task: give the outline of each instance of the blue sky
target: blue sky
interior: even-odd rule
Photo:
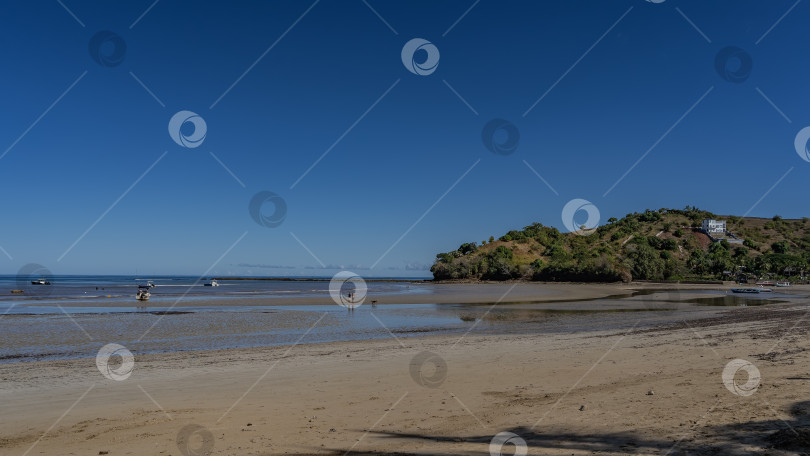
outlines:
[[[564,230],[561,211],[569,200],[583,198],[599,208],[602,220],[649,208],[695,206],[723,214],[795,217],[810,215],[804,196],[810,166],[794,149],[795,134],[810,124],[808,82],[810,45],[805,32],[810,5],[792,0],[750,1],[489,1],[399,2],[378,0],[238,2],[133,1],[124,3],[64,1],[6,2],[0,21],[3,67],[0,94],[0,187],[5,195],[0,236],[0,271],[13,275],[25,263],[40,262],[56,274],[173,274],[332,275],[340,266],[366,276],[424,276],[436,253],[538,221]],[[208,132],[198,148],[184,148],[169,137],[169,118],[183,109],[203,117]],[[429,75],[412,74],[403,64],[400,50],[412,38],[426,39],[440,51],[439,66]],[[506,119],[520,132],[518,148],[511,154],[492,154],[482,142],[482,128],[493,119]],[[276,227],[260,226],[247,210],[253,194],[273,191],[287,202],[286,218]],[[754,64],[741,83],[725,81],[714,67],[717,54],[730,45],[744,50]],[[103,66],[90,57],[89,42],[100,31],[112,31],[127,47],[118,66]],[[107,56],[113,48],[109,42],[99,53]],[[724,67],[736,72],[735,59]],[[506,140],[502,129],[493,141]]]

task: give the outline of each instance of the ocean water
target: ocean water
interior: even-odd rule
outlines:
[[[198,299],[215,299],[258,296],[269,297],[299,296],[304,297],[328,296],[329,279],[315,278],[304,280],[219,280],[219,287],[207,287],[203,285],[209,280],[190,276],[167,277],[125,276],[98,275],[94,276],[74,276],[68,275],[48,277],[34,275],[25,277],[9,276],[0,276],[0,302],[6,301],[45,304],[57,304],[66,300],[93,303],[108,302],[114,305],[130,302],[134,305],[138,284],[145,285],[149,280],[157,286],[151,290],[150,305],[162,303],[170,305],[182,297],[183,301]],[[390,295],[425,292],[426,288],[417,286],[417,282],[383,278],[366,281],[369,293]],[[30,282],[41,278],[47,280],[52,285],[34,285]],[[21,289],[24,293],[11,293]]]

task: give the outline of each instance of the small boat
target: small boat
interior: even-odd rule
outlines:
[[[31,281],[31,284],[34,285],[51,285],[50,282],[44,279],[41,279],[37,280]]]
[[[149,291],[150,287],[148,286],[139,286],[136,296],[136,299],[140,301],[147,301],[151,298],[151,294]]]
[[[216,287],[220,285],[218,283],[216,280],[212,279],[210,282],[204,284],[204,286]]]
[[[762,289],[754,288],[734,288],[730,290],[734,293],[755,294],[759,293],[763,290]]]
[[[791,287],[791,286],[790,282],[777,282],[776,285],[776,287]]]
[[[148,281],[147,284],[150,288],[154,288],[158,285],[155,285],[153,281]]]

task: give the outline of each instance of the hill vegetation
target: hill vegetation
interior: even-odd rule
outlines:
[[[755,278],[797,279],[810,268],[810,219],[788,220],[776,215],[771,219],[720,216],[688,206],[684,210],[668,209],[650,210],[628,214],[622,219],[613,218],[587,236],[585,232],[562,233],[555,228],[536,223],[519,230],[510,231],[496,240],[492,236],[488,241],[463,243],[456,250],[438,254],[431,270],[435,280],[522,280],[603,282],[641,280],[691,280]],[[713,240],[700,229],[703,219],[726,220],[728,231],[745,243],[730,243],[728,239]]]

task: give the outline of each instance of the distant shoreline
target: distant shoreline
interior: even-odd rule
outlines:
[[[213,280],[222,281],[226,280],[243,281],[276,281],[299,282],[322,282],[332,280],[328,277],[316,278],[278,277],[212,277]],[[366,282],[390,282],[413,283],[430,283],[434,282],[433,279],[418,279],[396,278],[362,278]]]

